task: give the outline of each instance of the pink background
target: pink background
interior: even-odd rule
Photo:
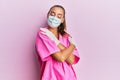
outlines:
[[[68,0],[0,0],[0,80],[39,80],[39,66],[36,57],[34,48],[35,44],[35,40],[36,34],[40,26],[44,26],[45,25],[46,15],[50,7],[55,4],[60,4],[64,6],[66,10],[67,29],[76,41],[80,54],[81,58],[80,62],[76,65],[73,66],[75,70],[78,77],[78,80],[120,80],[120,0],[76,0],[72,1]]]

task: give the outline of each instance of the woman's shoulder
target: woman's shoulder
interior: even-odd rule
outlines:
[[[44,39],[48,37],[41,32],[44,32],[40,29],[48,29],[45,27],[41,27],[37,32],[37,36],[41,37],[39,38],[44,38]]]
[[[41,35],[43,31],[41,30],[44,29],[49,29],[46,27],[40,27],[38,31],[37,30],[37,34]]]

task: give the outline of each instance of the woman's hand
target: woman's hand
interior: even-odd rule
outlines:
[[[41,33],[47,36],[56,43],[57,46],[60,42],[55,36],[52,32],[45,28],[41,28],[39,29],[43,32]]]
[[[68,38],[69,42],[75,46],[76,44],[74,40],[70,35]]]

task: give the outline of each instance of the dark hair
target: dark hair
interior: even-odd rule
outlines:
[[[57,7],[61,8],[64,12],[64,17],[63,15],[64,19],[64,22],[60,24],[60,26],[58,28],[58,33],[60,33],[62,35],[66,34],[65,29],[66,31],[66,26],[65,13],[65,9],[60,5],[55,5],[51,7],[48,13],[49,14],[52,8]]]

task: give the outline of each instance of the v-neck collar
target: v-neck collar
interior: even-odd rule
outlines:
[[[62,40],[62,36],[59,32],[58,35],[59,38],[57,38],[60,42]],[[50,31],[48,28],[49,27],[44,27],[47,29]]]

